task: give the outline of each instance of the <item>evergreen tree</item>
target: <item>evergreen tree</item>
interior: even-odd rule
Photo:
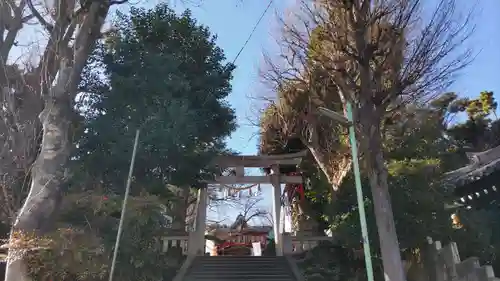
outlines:
[[[96,74],[92,80],[92,64],[89,64],[88,79],[84,79],[86,86],[96,90],[85,96],[87,121],[84,134],[79,143],[79,162],[90,177],[104,182],[106,186],[121,190],[127,172],[135,130],[141,128],[141,134],[134,175],[141,186],[161,193],[167,183],[178,186],[194,186],[201,179],[210,175],[207,166],[214,156],[225,151],[224,139],[235,129],[235,113],[224,100],[231,91],[230,82],[234,65],[225,62],[223,51],[215,44],[216,37],[205,27],[197,24],[188,10],[179,16],[165,5],[160,5],[152,10],[132,9],[129,15],[119,14],[114,34],[100,48],[96,54],[102,60],[105,70],[106,84]]]

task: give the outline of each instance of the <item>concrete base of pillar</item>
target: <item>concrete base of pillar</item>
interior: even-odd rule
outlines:
[[[282,235],[283,251],[283,255],[289,255],[293,254],[293,250],[292,237],[289,233],[285,233]]]

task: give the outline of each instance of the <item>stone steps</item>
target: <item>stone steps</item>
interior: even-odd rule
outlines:
[[[265,257],[243,256],[205,256],[195,258],[183,281],[296,281],[296,280],[289,265],[284,257]]]

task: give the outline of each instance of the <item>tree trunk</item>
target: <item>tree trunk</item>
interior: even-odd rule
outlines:
[[[42,60],[43,65],[41,76],[46,77],[56,77],[54,81],[46,81],[42,90],[42,96],[44,100],[44,108],[39,117],[43,129],[41,149],[31,172],[31,188],[12,228],[10,239],[5,281],[23,281],[28,280],[28,267],[24,259],[27,249],[17,249],[13,247],[24,234],[44,235],[51,230],[62,198],[64,186],[69,178],[69,169],[68,164],[72,147],[70,127],[74,114],[72,104],[77,93],[82,71],[93,48],[97,39],[101,35],[100,31],[109,9],[110,1],[93,1],[87,11],[75,35],[76,22],[72,21],[70,25],[64,24],[71,16],[64,11],[59,12],[55,25],[57,30],[62,26],[66,33],[52,32]],[[70,38],[74,38],[73,46],[68,46]]]
[[[394,220],[387,180],[388,174],[385,163],[379,125],[376,111],[373,106],[361,107],[358,115],[359,118],[361,141],[372,194],[377,227],[384,270],[384,276],[386,281],[404,281],[405,277],[397,235]]]
[[[401,258],[400,249],[396,231],[387,180],[387,172],[382,154],[381,152],[374,152],[374,161],[369,169],[369,177],[374,205],[374,210],[379,237],[379,239],[386,281],[396,281],[405,280]]]
[[[311,131],[311,135],[309,140],[305,140],[304,143],[307,143],[307,146],[313,158],[325,176],[332,187],[332,200],[334,200],[340,186],[340,185],[350,169],[352,165],[352,158],[346,147],[339,145],[335,147],[330,146],[326,147],[321,147],[317,129],[316,128]]]
[[[30,191],[12,228],[10,246],[14,245],[27,234],[43,235],[52,230],[55,215],[62,197],[64,184],[68,178],[68,165],[72,144],[70,140],[70,125],[72,118],[72,108],[70,99],[71,95],[67,94],[64,86],[58,83],[46,98],[45,107],[39,117],[43,127],[42,143],[40,152],[32,170],[32,179]],[[21,281],[28,280],[27,266],[23,259],[26,249],[11,248],[9,250],[5,281]],[[71,71],[71,67],[60,71],[59,81],[65,81],[67,75]]]
[[[319,145],[315,145],[309,144],[308,148],[319,167],[326,177],[328,181],[332,186],[332,195],[339,191],[338,190],[343,180],[347,174],[350,170],[352,165],[352,159],[350,154],[342,150],[345,148],[340,148],[334,149],[330,148],[326,149],[329,153],[322,153]]]

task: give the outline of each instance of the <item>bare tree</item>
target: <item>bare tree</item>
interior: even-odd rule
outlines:
[[[15,246],[32,234],[41,235],[50,230],[63,193],[64,187],[69,177],[68,163],[73,145],[71,138],[72,122],[76,116],[73,106],[82,71],[97,39],[101,37],[101,30],[111,5],[123,3],[126,1],[89,1],[59,0],[51,1],[51,6],[42,7],[49,13],[38,11],[40,5],[36,5],[30,0],[0,0],[1,14],[0,18],[2,37],[0,41],[1,67],[0,79],[3,102],[10,106],[7,110],[3,109],[2,113],[8,134],[4,133],[2,137],[10,142],[17,142],[11,147],[19,147],[19,151],[12,151],[7,162],[21,158],[18,174],[10,173],[9,177],[15,178],[19,175],[28,174],[26,168],[33,164],[31,171],[31,185],[25,201],[13,225],[9,246],[9,253],[6,274],[6,281],[29,280],[23,257],[26,250]],[[15,66],[7,64],[10,52],[24,24],[34,18],[49,36],[37,66],[27,71],[11,74]],[[22,117],[23,109],[27,111],[26,115]],[[32,142],[27,145],[21,142]],[[21,202],[17,199],[10,202]],[[16,84],[12,85],[13,78]]]
[[[269,221],[270,212],[262,204],[263,199],[260,193],[254,194],[244,194],[241,192],[235,192],[226,196],[225,196],[223,190],[222,192],[215,189],[210,189],[209,197],[210,201],[209,208],[212,212],[216,212],[219,216],[218,222],[228,222],[226,221],[238,222],[238,227],[245,227],[252,220],[255,224],[258,219],[262,225],[265,222]],[[238,187],[245,189],[245,185],[237,186],[232,190],[237,191]],[[239,214],[236,217],[235,214]]]
[[[2,107],[0,109],[0,138],[2,146],[0,150],[1,163],[0,168],[0,222],[10,225],[13,221],[27,191],[26,187],[30,180],[29,175],[30,168],[37,154],[39,146],[39,137],[41,126],[37,118],[42,108],[42,102],[37,87],[39,83],[36,70],[30,64],[22,65],[8,61],[12,50],[17,44],[16,40],[24,24],[33,19],[33,15],[23,12],[27,1],[0,1],[0,57],[0,91]]]
[[[401,281],[405,279],[393,217],[387,181],[387,171],[383,154],[382,138],[383,120],[409,102],[424,103],[452,83],[456,73],[471,61],[471,50],[461,48],[471,33],[470,14],[464,16],[456,14],[457,0],[440,0],[427,20],[422,13],[424,0],[322,0],[310,1],[304,0],[301,6],[301,16],[293,23],[284,22],[285,29],[281,57],[285,65],[273,64],[267,78],[276,83],[281,96],[276,106],[283,128],[292,127],[308,145],[314,154],[314,145],[321,135],[321,124],[326,121],[311,113],[318,104],[334,110],[345,109],[346,100],[353,105],[353,115],[364,167],[370,182],[386,280]],[[327,157],[315,157],[319,166],[325,173],[332,184],[337,184],[333,180]],[[281,106],[284,99],[287,106]]]
[[[10,82],[2,91],[2,110],[0,110],[1,121],[0,124],[0,136],[2,144],[2,148],[0,152],[3,161],[1,161],[0,170],[1,175],[0,180],[0,222],[10,225],[14,220],[23,200],[27,193],[30,180],[29,172],[31,166],[35,159],[39,149],[41,126],[36,116],[41,112],[42,103],[39,95],[30,87],[28,83],[32,85],[33,81],[26,81],[32,75],[31,71],[24,72],[13,65],[6,65],[7,75],[11,75]]]
[[[247,224],[251,221],[257,222],[259,219],[261,223],[264,221],[270,221],[270,213],[267,208],[262,205],[263,198],[259,196],[250,196],[242,199],[236,206],[242,216],[245,220],[245,224]]]

